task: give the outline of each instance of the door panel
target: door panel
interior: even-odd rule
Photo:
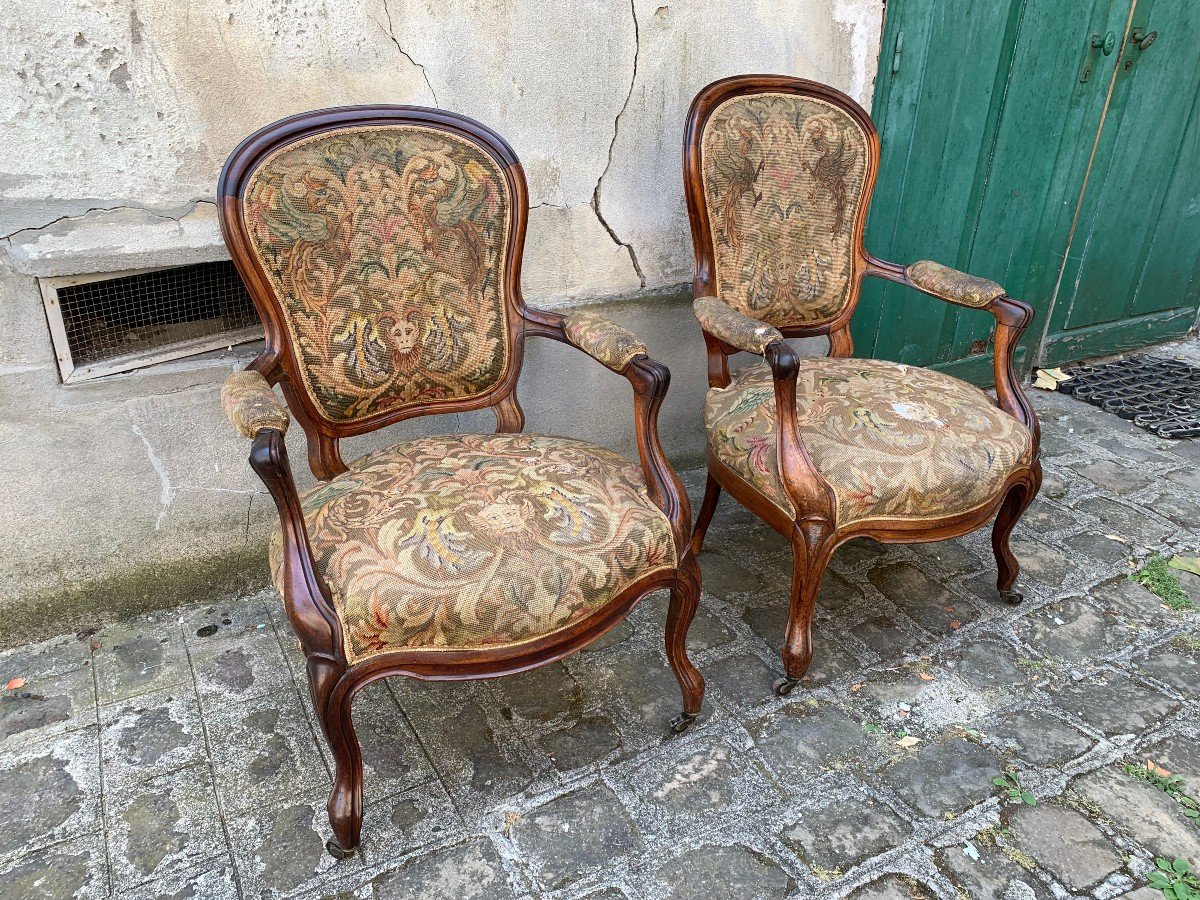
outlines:
[[[1034,351],[1048,329],[1054,340],[1070,338],[1072,329],[1089,349],[1104,344],[1104,322],[1112,322],[1111,340],[1128,343],[1159,327],[1178,331],[1200,294],[1200,110],[1195,100],[1200,84],[1200,56],[1187,50],[1200,44],[1195,5],[1162,0],[1131,0],[989,0],[965,5],[926,0],[890,0],[874,108],[882,146],[880,181],[868,222],[867,247],[881,257],[903,263],[927,257],[997,281],[1035,306],[1039,314],[1022,347]],[[928,300],[900,287],[867,281],[853,330],[860,353],[949,369],[973,380],[990,380],[989,316]],[[1130,24],[1159,33],[1145,51],[1123,41]],[[1110,56],[1103,52],[1103,38],[1111,30],[1116,41]],[[891,64],[901,35],[903,42],[898,69]]]
[[[958,268],[988,277],[1004,285],[1010,294],[1033,304],[1038,316],[1022,342],[1025,347],[1036,347],[1049,311],[1072,222],[1116,62],[1116,52],[1110,56],[1091,46],[1093,36],[1121,35],[1128,18],[1131,0],[1102,0],[1071,7],[1055,0],[1029,0],[1010,63],[1006,107],[996,129],[992,165],[977,212],[974,241],[969,253],[958,258]],[[947,358],[960,359],[970,355],[979,330],[977,320],[964,315]]]
[[[1013,0],[986,0],[976,4],[905,2],[890,4],[884,47],[894,49],[898,39],[904,42],[898,71],[893,74],[888,52],[884,52],[874,106],[884,114],[877,118],[882,148],[879,184],[868,222],[867,247],[879,256],[904,263],[927,257],[953,263],[961,246],[970,239],[971,224],[964,218],[978,176],[996,84],[996,76],[1013,28]],[[953,328],[957,310],[900,288],[868,279],[852,330],[861,352],[904,362],[930,362],[937,356],[944,330]],[[955,52],[968,45],[971,53]]]
[[[1051,323],[1050,342],[1063,344],[1054,355],[1070,354],[1072,331],[1136,318],[1160,322],[1167,331],[1148,339],[1160,339],[1180,330],[1178,315],[1149,315],[1196,306],[1195,276],[1200,238],[1200,147],[1197,136],[1196,97],[1200,84],[1200,56],[1194,50],[1200,40],[1200,14],[1194,4],[1182,4],[1169,0],[1140,0],[1130,22],[1143,33],[1157,32],[1156,39],[1144,50],[1128,39],[1123,47],[1109,110],[1080,208],[1070,252],[1065,263]]]

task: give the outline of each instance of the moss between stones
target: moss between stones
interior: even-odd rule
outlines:
[[[269,582],[265,543],[259,546],[234,550],[209,557],[145,564],[128,572],[89,580],[66,586],[59,590],[24,596],[4,603],[0,620],[0,649],[40,640],[65,632],[82,630],[120,619],[176,606],[208,604],[262,589]]]

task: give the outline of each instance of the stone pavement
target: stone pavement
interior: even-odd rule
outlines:
[[[1200,612],[1174,612],[1126,577],[1131,556],[1200,550],[1200,442],[1168,444],[1069,397],[1037,393],[1045,437],[1046,484],[1016,533],[1026,602],[1016,609],[997,602],[987,533],[935,545],[890,548],[859,540],[837,552],[818,604],[815,663],[804,689],[781,701],[771,691],[784,624],[789,554],[781,539],[726,497],[710,532],[702,608],[691,634],[692,653],[709,684],[704,716],[682,737],[665,736],[680,697],[660,647],[666,598],[654,597],[598,645],[550,668],[498,681],[441,686],[391,679],[361,694],[355,709],[368,769],[363,853],[338,863],[323,852],[330,759],[315,729],[296,645],[272,595],[178,610],[0,653],[0,687],[13,677],[27,680],[0,701],[0,897],[163,898],[588,898],[592,900],[785,897],[926,898],[1163,897],[1145,885],[1156,854],[1200,861],[1200,828],[1169,795],[1125,772],[1122,764],[1154,759],[1200,797]],[[1011,769],[1037,804],[1010,803],[992,780]],[[1200,602],[1200,579],[1188,577],[1184,587]]]

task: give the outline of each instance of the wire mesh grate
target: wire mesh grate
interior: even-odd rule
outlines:
[[[142,355],[257,325],[258,320],[253,303],[231,261],[217,261],[161,270],[58,288],[57,297],[74,366],[80,366],[131,355]]]

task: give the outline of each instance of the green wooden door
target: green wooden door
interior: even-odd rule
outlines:
[[[1195,3],[1176,0],[1137,0],[1112,86],[1112,97],[1095,148],[1095,159],[1078,207],[1078,215],[1049,320],[1043,359],[1052,364],[1135,347],[1185,333],[1195,322],[1200,280],[1200,110],[1197,106],[1200,76],[1200,10]],[[1152,33],[1156,35],[1144,50],[1134,38]]]
[[[1129,0],[984,0],[964,5],[925,0],[891,0],[873,109],[883,148],[879,186],[868,224],[867,245],[876,255],[902,263],[928,257],[998,281],[1036,307],[1040,316],[1023,343],[1020,362],[1027,367],[1038,357],[1043,337],[1052,353],[1083,356],[1081,335],[1102,334],[1084,349],[1090,354],[1117,348],[1120,335],[1135,332],[1145,344],[1148,332],[1127,325],[1145,312],[1158,317],[1157,338],[1195,318],[1197,253],[1194,235],[1200,222],[1193,107],[1200,66],[1194,53],[1171,64],[1172,77],[1184,78],[1176,92],[1153,89],[1157,75],[1147,71],[1167,32],[1163,28],[1148,49],[1124,48],[1122,37],[1144,18]],[[990,380],[989,316],[924,299],[895,285],[868,283],[853,329],[860,353],[934,366],[982,383]],[[1120,194],[1124,169],[1149,153],[1151,144],[1158,168],[1140,174],[1149,183]],[[1196,40],[1195,14],[1178,11],[1152,15],[1171,19],[1179,41]],[[1179,124],[1168,133],[1139,123],[1148,116],[1174,116]],[[1128,290],[1110,275],[1117,250],[1129,271]],[[1134,218],[1144,253],[1127,248]],[[1103,37],[1113,34],[1112,53],[1104,54]],[[1095,250],[1080,258],[1078,240]],[[1113,235],[1107,250],[1098,241],[1099,235]],[[1101,183],[1113,185],[1107,194],[1091,190]],[[1137,0],[1143,12],[1153,0]],[[1131,124],[1123,142],[1126,113]]]

